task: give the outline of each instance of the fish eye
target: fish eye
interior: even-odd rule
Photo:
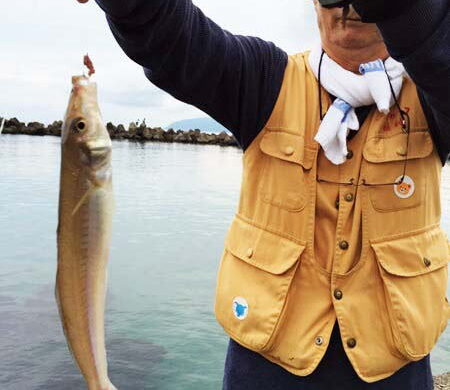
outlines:
[[[86,129],[86,123],[85,121],[81,119],[78,119],[74,121],[72,125],[72,131],[75,133],[79,133]]]

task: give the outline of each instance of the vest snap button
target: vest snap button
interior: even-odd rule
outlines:
[[[403,147],[399,147],[396,151],[396,153],[400,156],[405,156],[407,155],[407,151],[405,146],[401,146]]]
[[[247,251],[247,257],[250,258],[252,257],[254,252],[252,248],[249,248]]]
[[[340,242],[339,245],[340,249],[345,250],[347,250],[349,247],[349,243],[346,241],[344,240]]]
[[[351,150],[349,150],[346,157],[348,159],[352,159],[354,155],[353,151]]]
[[[319,346],[323,345],[324,341],[323,337],[319,336],[317,338],[316,336],[315,343],[315,344]]]
[[[351,193],[349,193],[345,195],[345,200],[348,202],[352,202],[354,199],[354,195]]]
[[[426,267],[430,267],[432,263],[430,259],[426,258],[424,258],[423,261]]]
[[[295,151],[293,147],[292,146],[288,146],[287,148],[286,146],[284,153],[288,156],[289,156],[293,155]]]
[[[350,348],[355,348],[357,344],[357,341],[353,338],[351,338],[347,340],[347,346]]]
[[[341,290],[337,289],[335,290],[334,291],[334,295],[335,299],[340,300],[343,298],[343,294]]]

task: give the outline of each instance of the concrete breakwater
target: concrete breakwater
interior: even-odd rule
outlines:
[[[207,144],[225,146],[238,146],[236,139],[225,132],[214,134],[203,132],[198,129],[184,131],[171,129],[165,130],[159,127],[153,128],[147,127],[145,123],[138,124],[134,122],[130,123],[127,130],[123,124],[115,125],[108,121],[106,126],[111,138],[118,140],[125,139],[144,142],[146,141],[163,142],[170,142],[196,144]],[[39,122],[27,122],[29,123],[20,122],[17,118],[5,119],[3,134],[19,134],[37,136],[61,136],[62,121],[55,121],[51,124],[47,125]],[[4,118],[0,118],[1,123]]]
[[[435,390],[450,390],[450,371],[449,373],[443,374],[434,378],[434,386]]]

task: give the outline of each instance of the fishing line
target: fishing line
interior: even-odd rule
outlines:
[[[88,78],[90,77],[86,72],[86,67],[89,68],[86,64],[86,56],[89,56],[90,50],[89,41],[89,36],[90,32],[89,28],[86,27],[76,30],[81,32],[80,33],[79,37],[80,41],[80,48],[83,52],[82,51],[83,58],[83,62],[81,63],[82,69],[82,75]],[[84,15],[80,15],[81,20],[86,19],[86,11],[83,7],[90,7],[90,2],[88,2],[80,5],[85,6],[81,7],[77,3],[77,8],[81,14],[82,11]]]

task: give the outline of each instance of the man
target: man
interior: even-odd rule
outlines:
[[[409,0],[393,4],[385,0],[357,0],[352,8],[325,8],[315,1],[322,44],[309,53],[289,56],[271,43],[256,38],[233,35],[216,25],[188,0],[96,0],[106,14],[115,38],[129,57],[143,66],[149,80],[175,97],[200,108],[231,130],[244,151],[244,172],[239,209],[227,236],[218,278],[215,316],[231,337],[225,369],[224,390],[257,389],[287,389],[310,390],[331,389],[432,390],[429,353],[446,326],[450,311],[446,298],[448,250],[447,237],[440,227],[440,171],[450,152],[450,17],[448,0]],[[388,56],[388,51],[407,68]]]

